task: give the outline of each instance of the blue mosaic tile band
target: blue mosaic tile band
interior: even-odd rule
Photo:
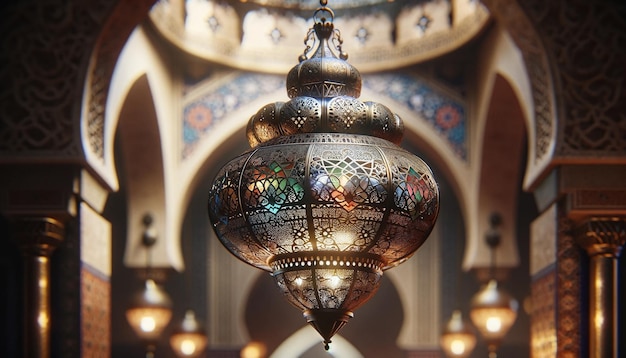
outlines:
[[[446,94],[428,85],[409,74],[395,73],[369,74],[363,77],[363,86],[373,91],[389,98],[405,106],[417,115],[413,118],[402,118],[405,122],[416,119],[427,121],[441,136],[456,154],[463,160],[467,160],[468,135],[465,103]],[[264,94],[273,92],[285,87],[284,76],[261,74],[244,73],[217,87],[207,87],[208,93],[185,105],[183,115],[183,148],[182,155],[183,159],[189,156],[200,142],[209,134],[214,126],[228,116],[228,114],[246,105]]]
[[[243,73],[242,74],[216,88],[209,88],[208,93],[185,105],[183,112],[183,150],[182,155],[183,159],[189,156],[201,140],[207,136],[215,125],[225,119],[228,115],[264,94],[273,92],[285,87],[284,76]]]
[[[397,102],[402,104],[417,114],[417,118],[427,121],[442,137],[452,149],[454,153],[464,160],[467,160],[467,143],[468,139],[465,103],[451,97],[420,81],[409,74],[396,73],[363,75],[363,87],[390,98]],[[405,123],[412,119],[402,118]]]

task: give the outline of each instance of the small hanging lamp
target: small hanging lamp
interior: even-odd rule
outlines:
[[[442,349],[448,358],[465,358],[470,356],[476,344],[476,337],[470,324],[463,319],[462,314],[460,310],[455,310],[446,325],[442,333],[440,340],[440,344]]]
[[[143,219],[145,228],[143,233],[142,244],[147,249],[147,261],[146,266],[147,278],[145,282],[144,289],[136,293],[133,297],[129,306],[126,311],[126,317],[129,324],[146,345],[146,358],[154,357],[154,351],[156,347],[156,342],[159,338],[162,331],[168,324],[172,315],[172,302],[169,296],[151,277],[151,260],[150,251],[152,247],[156,242],[157,236],[156,230],[152,226],[153,220],[151,215],[146,214]]]
[[[487,344],[490,358],[497,358],[496,352],[502,340],[506,335],[516,319],[519,304],[513,297],[503,290],[499,288],[495,278],[495,250],[501,240],[498,228],[501,223],[501,219],[500,215],[496,213],[491,216],[490,221],[491,227],[486,236],[486,242],[490,248],[491,254],[491,264],[490,266],[491,278],[487,284],[477,293],[473,297],[471,303],[470,317],[473,323],[479,331]]]
[[[180,326],[176,327],[170,338],[170,344],[176,355],[182,358],[186,357],[193,358],[201,356],[205,349],[207,344],[207,338],[206,333],[200,323],[196,319],[194,311],[188,309]]]
[[[151,279],[146,280],[144,289],[136,294],[133,298],[129,307],[126,311],[126,316],[130,325],[135,331],[139,337],[146,341],[151,342],[158,339],[162,331],[170,321],[172,313],[172,303],[169,297],[165,291]]]

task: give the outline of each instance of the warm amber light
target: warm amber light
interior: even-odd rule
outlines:
[[[461,354],[465,353],[465,344],[463,341],[456,339],[458,340],[453,340],[450,346],[450,350],[453,354],[458,355],[463,355]]]
[[[489,345],[491,350],[495,350],[501,341],[514,323],[517,316],[518,302],[508,294],[498,288],[496,280],[492,280],[473,297],[470,315],[472,321],[481,334],[484,339]]]
[[[488,331],[493,332],[499,332],[502,327],[502,323],[499,317],[489,317],[486,322],[485,326]]]
[[[183,357],[187,358],[198,357],[203,353],[207,344],[207,339],[203,332],[180,332],[171,336],[170,341],[170,345],[178,357]]]
[[[148,316],[146,316],[141,318],[140,325],[141,330],[145,332],[153,332],[156,327],[156,323],[154,317]]]
[[[196,345],[193,341],[189,339],[186,339],[181,342],[181,352],[186,355],[190,355],[196,352]]]
[[[241,358],[261,358],[265,357],[266,351],[265,345],[263,343],[257,342],[250,342],[241,350],[240,355]]]
[[[462,319],[461,312],[457,310],[453,312],[452,316],[444,328],[440,341],[441,348],[448,358],[465,358],[470,355],[474,348],[476,343],[476,338],[470,325]]]
[[[151,308],[148,307],[144,308],[134,308],[128,309],[126,313],[127,319],[130,325],[141,338],[148,339],[156,339],[167,325],[171,318],[171,310],[164,308]]]
[[[138,292],[133,299],[131,307],[127,309],[126,314],[127,320],[129,324],[140,338],[148,340],[154,340],[158,338],[161,332],[167,325],[171,318],[171,301],[167,293],[160,288],[153,280],[147,280],[143,291]]]
[[[204,351],[207,345],[207,338],[204,330],[199,322],[195,319],[195,314],[192,310],[188,310],[180,326],[176,328],[170,339],[170,345],[178,357],[190,358],[199,357]]]
[[[45,328],[47,328],[49,324],[49,318],[47,313],[45,312],[40,312],[38,316],[37,321],[40,327]]]

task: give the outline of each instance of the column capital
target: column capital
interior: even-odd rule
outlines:
[[[585,249],[590,256],[599,255],[614,258],[619,257],[622,248],[626,242],[626,217],[592,217],[583,222],[574,229],[574,236],[578,245]]]
[[[64,240],[65,232],[65,227],[64,223],[54,218],[48,217],[14,217],[12,221],[13,223],[14,236],[17,244],[23,252],[41,256],[49,256],[60,243]]]

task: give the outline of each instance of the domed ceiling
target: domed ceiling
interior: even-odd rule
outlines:
[[[297,63],[298,56],[305,50],[304,38],[312,24],[313,12],[320,6],[317,0],[233,0],[227,1],[205,0],[159,0],[150,13],[150,19],[154,27],[164,38],[183,51],[195,57],[245,70],[272,73],[285,73]],[[414,64],[431,59],[457,49],[479,34],[489,20],[487,9],[476,0],[328,0],[328,6],[335,11],[334,27],[339,30],[344,41],[344,49],[349,55],[349,61],[362,72],[376,72]]]

